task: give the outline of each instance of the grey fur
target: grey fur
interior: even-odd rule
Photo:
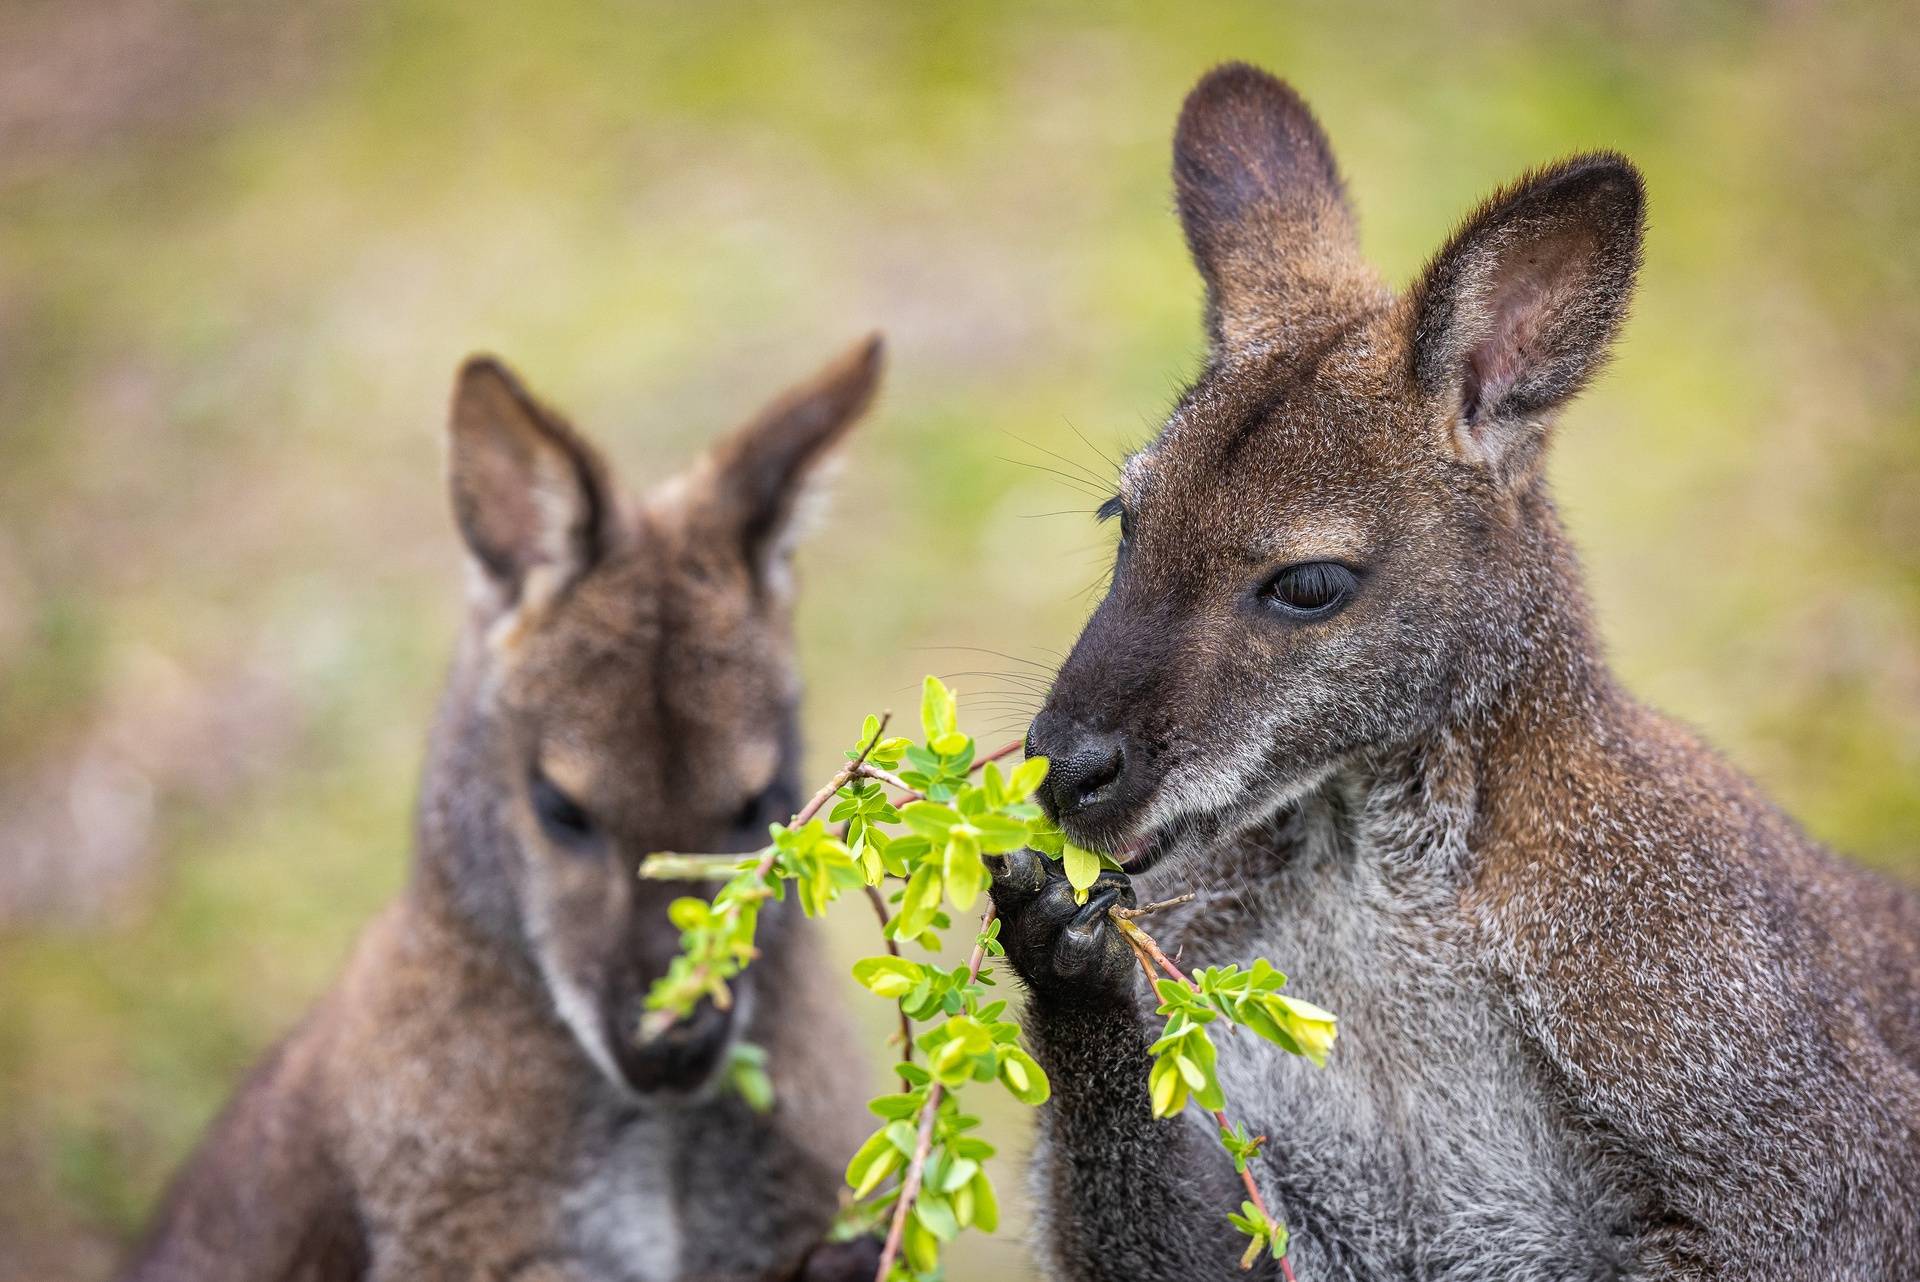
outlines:
[[[1633,701],[1608,673],[1540,464],[1554,413],[1599,367],[1626,311],[1643,228],[1641,179],[1620,156],[1588,155],[1528,176],[1476,212],[1407,295],[1396,300],[1360,262],[1325,139],[1297,96],[1259,71],[1233,66],[1209,75],[1188,100],[1177,146],[1205,145],[1208,163],[1176,158],[1189,241],[1210,289],[1209,368],[1120,481],[1129,526],[1111,588],[1058,676],[1029,746],[1056,759],[1044,798],[1077,840],[1138,853],[1142,897],[1196,887],[1200,898],[1153,928],[1193,966],[1266,957],[1292,974],[1291,990],[1339,1013],[1343,1032],[1324,1071],[1246,1035],[1216,1037],[1230,1112],[1270,1138],[1253,1170],[1292,1232],[1299,1280],[1838,1279],[1893,1282],[1920,1276],[1920,899],[1827,853],[1691,734]],[[1153,1122],[1144,1100],[1151,1003],[1117,938],[1066,947],[1072,901],[1026,888],[1016,860],[995,881],[1011,962],[1031,989],[1029,1031],[1055,1085],[1035,1163],[1043,1255],[1053,1278],[1231,1277],[1236,1184],[1205,1118]],[[1304,620],[1276,613],[1263,586],[1280,566],[1329,558],[1358,567],[1357,591],[1329,615]],[[1190,199],[1195,174],[1225,194]]]

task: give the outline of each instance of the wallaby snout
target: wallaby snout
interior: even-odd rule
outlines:
[[[1037,719],[1029,740],[1052,763],[1042,791],[1046,806],[1056,821],[1064,817],[1079,818],[1101,806],[1118,800],[1129,761],[1125,739],[1115,732],[1094,732],[1073,724],[1062,726],[1044,712]]]
[[[692,1016],[673,1023],[655,1034],[635,1036],[632,1029],[641,1027],[640,1010],[636,1004],[632,1021],[622,1027],[632,1041],[622,1056],[622,1066],[628,1080],[636,1089],[647,1092],[662,1090],[693,1091],[707,1084],[720,1066],[737,1029],[736,1009],[721,1010],[710,1001],[703,1001]]]

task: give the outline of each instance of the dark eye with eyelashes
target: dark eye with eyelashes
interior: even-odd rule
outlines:
[[[1121,542],[1126,542],[1132,535],[1132,519],[1130,513],[1117,495],[1106,499],[1095,512],[1096,518],[1100,523],[1118,518]]]
[[[530,781],[530,794],[533,810],[543,832],[555,844],[577,849],[588,845],[596,834],[596,827],[591,817],[583,807],[561,790],[536,768]]]
[[[1261,590],[1261,599],[1276,612],[1294,621],[1311,621],[1329,617],[1345,605],[1357,591],[1358,579],[1353,570],[1337,562],[1321,561],[1302,563],[1286,567],[1273,576]]]

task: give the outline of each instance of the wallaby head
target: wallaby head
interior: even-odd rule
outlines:
[[[826,457],[870,401],[879,372],[880,344],[870,339],[783,396],[678,477],[635,498],[622,493],[599,453],[492,358],[473,358],[459,373],[450,419],[453,510],[472,561],[472,610],[430,753],[422,816],[423,858],[418,886],[488,950],[509,955],[529,984],[541,985],[588,1057],[617,1085],[639,1089],[696,1086],[711,1074],[753,989],[747,977],[731,1011],[708,1009],[645,1044],[636,1041],[645,993],[678,949],[666,906],[677,896],[711,889],[637,879],[637,865],[651,851],[738,852],[765,844],[768,824],[795,811],[798,685],[791,625],[790,552]],[[777,908],[762,933],[778,939]]]
[[[1174,177],[1186,238],[1205,284],[1210,344],[1206,369],[1152,443],[1129,459],[1103,515],[1118,519],[1121,539],[1110,589],[1063,667],[1031,734],[1031,749],[1053,760],[1043,799],[1078,840],[1122,851],[1138,869],[1159,856],[1175,833],[1228,831],[1265,818],[1361,751],[1410,742],[1483,703],[1539,665],[1579,662],[1578,594],[1565,592],[1564,550],[1542,483],[1542,453],[1554,415],[1600,367],[1625,313],[1639,261],[1644,195],[1635,168],[1613,153],[1586,154],[1524,176],[1472,213],[1408,292],[1395,296],[1360,257],[1354,217],[1323,131],[1286,84],[1242,64],[1211,72],[1188,97],[1175,136]]]

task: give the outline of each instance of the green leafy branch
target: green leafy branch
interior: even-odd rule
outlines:
[[[770,825],[770,846],[750,856],[655,854],[642,865],[642,876],[682,879],[717,878],[725,882],[712,899],[682,898],[670,907],[683,950],[649,992],[643,1036],[690,1014],[702,1000],[730,1004],[729,984],[753,959],[759,910],[792,890],[806,915],[816,916],[847,890],[860,886],[875,909],[886,951],[854,964],[855,981],[898,1007],[900,1090],[869,1102],[881,1125],[857,1150],[845,1171],[852,1198],[841,1219],[843,1232],[887,1230],[876,1282],[921,1282],[937,1276],[942,1247],[964,1229],[995,1230],[998,1200],[983,1164],[995,1150],[975,1133],[981,1121],[964,1107],[967,1087],[997,1081],[1023,1104],[1039,1105],[1051,1094],[1045,1072],[1019,1044],[1019,1028],[993,994],[991,958],[1003,955],[994,907],[986,904],[966,966],[948,967],[903,956],[903,941],[936,953],[952,923],[947,910],[970,911],[990,882],[986,858],[1028,846],[1058,859],[1081,901],[1110,857],[1072,844],[1030,801],[1048,766],[1038,757],[1003,772],[998,763],[1021,748],[1018,740],[984,756],[958,727],[957,701],[943,683],[928,677],[920,700],[922,743],[885,735],[889,717],[869,717],[843,765],[788,823]],[[1285,978],[1265,962],[1197,971],[1190,981],[1133,919],[1169,904],[1110,911],[1161,999],[1167,1029],[1155,1046],[1149,1089],[1156,1117],[1174,1117],[1191,1098],[1212,1111],[1249,1198],[1230,1222],[1250,1239],[1243,1268],[1268,1250],[1286,1270],[1286,1229],[1270,1216],[1247,1167],[1264,1140],[1228,1123],[1207,1025],[1222,1017],[1319,1064],[1333,1041],[1333,1016],[1279,992]],[[762,1053],[744,1046],[728,1065],[728,1080],[757,1108],[771,1103]]]
[[[1190,979],[1135,920],[1142,910],[1114,909],[1110,914],[1133,950],[1151,989],[1161,998],[1156,1012],[1168,1019],[1161,1037],[1148,1048],[1154,1059],[1149,1075],[1149,1096],[1155,1117],[1176,1117],[1191,1099],[1211,1114],[1249,1198],[1229,1219],[1250,1240],[1240,1263],[1247,1269],[1264,1249],[1272,1252],[1290,1282],[1294,1275],[1286,1258],[1288,1229],[1270,1214],[1248,1166],[1267,1137],[1251,1135],[1230,1121],[1216,1071],[1216,1050],[1206,1026],[1224,1016],[1231,1032],[1242,1026],[1288,1051],[1323,1067],[1336,1035],[1336,1017],[1320,1007],[1280,992],[1287,978],[1263,958],[1244,971],[1236,964],[1198,969]]]

